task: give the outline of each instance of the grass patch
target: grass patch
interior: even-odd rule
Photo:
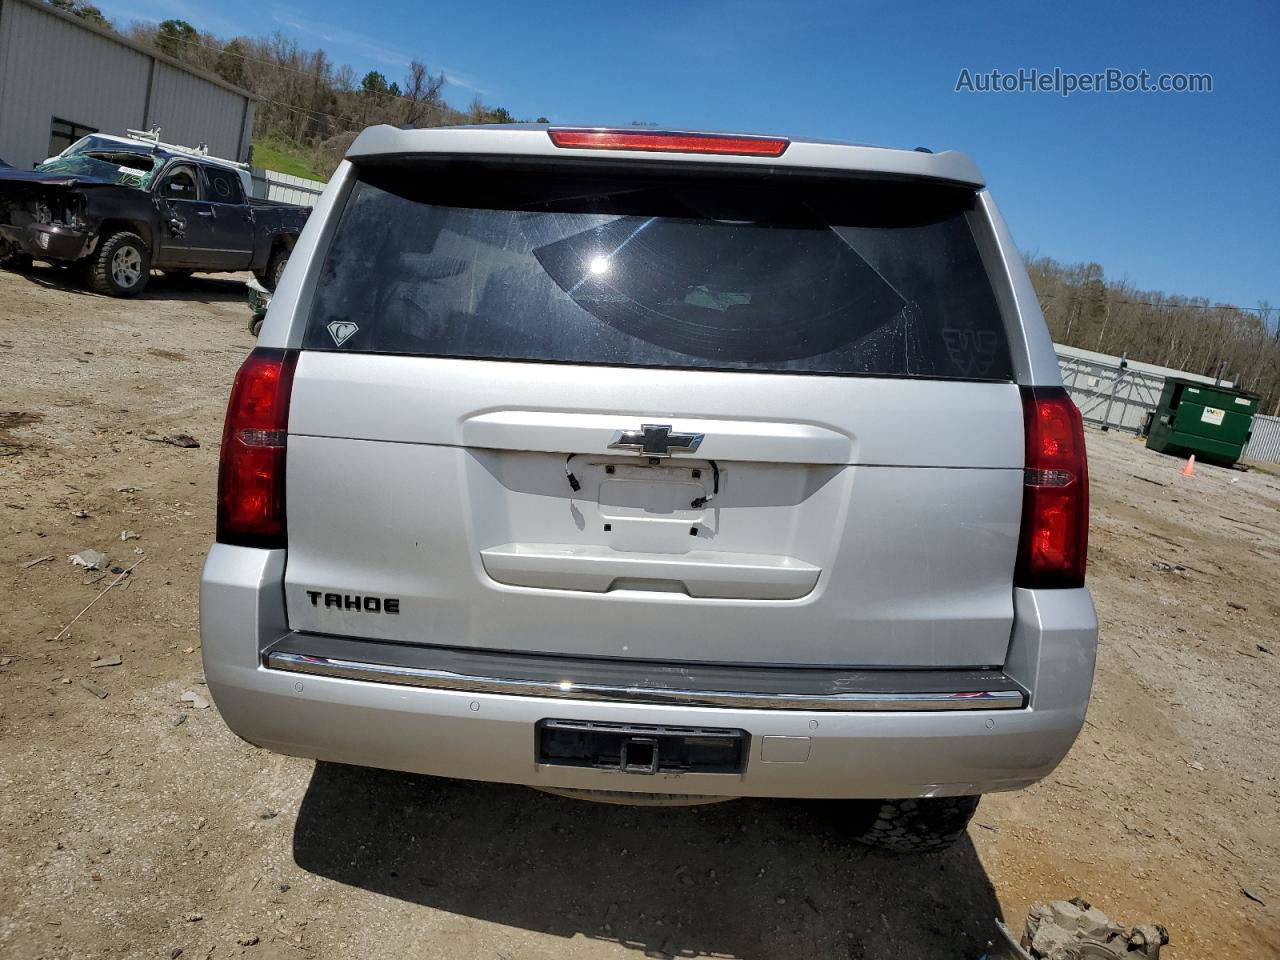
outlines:
[[[261,140],[255,140],[253,147],[253,166],[263,168],[285,174],[315,180],[328,179],[321,176],[314,168],[304,148],[288,140],[272,138]]]

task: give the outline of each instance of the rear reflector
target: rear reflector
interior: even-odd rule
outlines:
[[[220,455],[217,521],[217,542],[263,548],[283,548],[286,542],[285,475],[288,409],[297,351],[257,347],[243,363],[235,379],[227,411]]]
[[[1063,387],[1025,387],[1021,387],[1026,451],[1021,535],[1014,585],[1031,589],[1080,587],[1084,585],[1088,534],[1088,476],[1082,415]]]
[[[780,157],[790,143],[787,139],[703,134],[654,132],[645,130],[584,130],[550,129],[548,133],[553,143],[560,148],[660,152],[769,157]]]

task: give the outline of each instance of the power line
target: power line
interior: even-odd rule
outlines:
[[[1280,309],[1276,307],[1247,307],[1229,304],[1162,303],[1147,301],[1123,300],[1117,300],[1107,297],[1107,301],[1112,304],[1141,305],[1165,309],[1204,310],[1233,310],[1253,312],[1268,315]],[[1084,300],[1087,295],[1082,293],[1066,294],[1038,294],[1039,299],[1059,299]]]

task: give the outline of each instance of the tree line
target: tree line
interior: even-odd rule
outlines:
[[[286,141],[296,146],[317,171],[328,177],[358,132],[368,126],[381,123],[403,126],[424,127],[470,123],[507,123],[516,120],[505,108],[488,105],[477,97],[463,110],[446,103],[441,92],[448,80],[442,71],[432,72],[422,61],[412,60],[401,78],[389,79],[378,70],[359,75],[348,65],[335,63],[323,49],[307,49],[279,32],[260,38],[241,36],[228,39],[200,30],[185,20],[171,19],[156,24],[135,22],[123,28],[111,23],[89,0],[47,0],[50,5],[154,48],[173,59],[219,77],[258,96],[254,138]]]
[[[1261,396],[1260,411],[1280,415],[1280,315],[1265,301],[1255,309],[1210,303],[1207,299],[1185,297],[1138,289],[1126,281],[1107,281],[1099,263],[1065,265],[1048,257],[1027,257],[1027,265],[1053,339],[1059,343],[1208,376],[1219,376]]]

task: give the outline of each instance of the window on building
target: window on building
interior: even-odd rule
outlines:
[[[55,156],[84,136],[98,132],[97,128],[95,128],[54,117],[52,119],[49,146],[49,156]]]

